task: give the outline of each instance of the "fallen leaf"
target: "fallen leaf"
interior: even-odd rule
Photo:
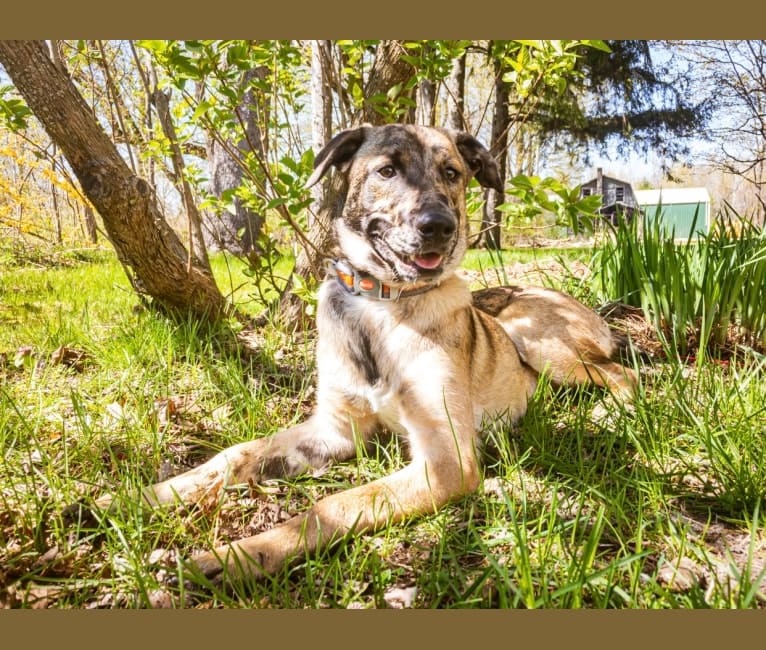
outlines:
[[[63,365],[72,368],[78,372],[82,372],[87,361],[91,360],[91,355],[84,350],[70,347],[62,345],[52,353],[50,359],[52,364],[57,365]]]
[[[33,353],[33,346],[21,346],[16,352],[14,360],[14,366],[18,368],[24,365],[27,359],[30,359]]]

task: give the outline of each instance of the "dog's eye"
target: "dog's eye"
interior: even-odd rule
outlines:
[[[456,180],[459,176],[459,172],[455,169],[451,167],[447,167],[444,172],[445,176],[447,180],[452,181]]]
[[[382,177],[386,179],[390,179],[396,175],[396,169],[391,165],[386,165],[378,169],[378,174]]]

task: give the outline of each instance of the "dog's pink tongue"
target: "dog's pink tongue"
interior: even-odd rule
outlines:
[[[437,253],[428,253],[430,254],[419,255],[414,257],[414,261],[417,266],[424,269],[429,270],[437,268],[441,264],[442,256]]]

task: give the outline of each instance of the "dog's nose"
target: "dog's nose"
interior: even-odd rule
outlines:
[[[442,212],[427,212],[418,216],[415,222],[416,227],[423,238],[436,242],[443,241],[451,237],[455,230],[455,223],[454,218],[449,215]]]

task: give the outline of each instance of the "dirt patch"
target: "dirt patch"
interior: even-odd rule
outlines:
[[[585,264],[576,260],[564,265],[552,259],[545,259],[525,263],[517,262],[501,267],[483,270],[460,269],[455,273],[474,287],[496,286],[501,284],[542,285],[550,285],[551,280],[568,276],[583,280],[590,275],[590,268]]]

